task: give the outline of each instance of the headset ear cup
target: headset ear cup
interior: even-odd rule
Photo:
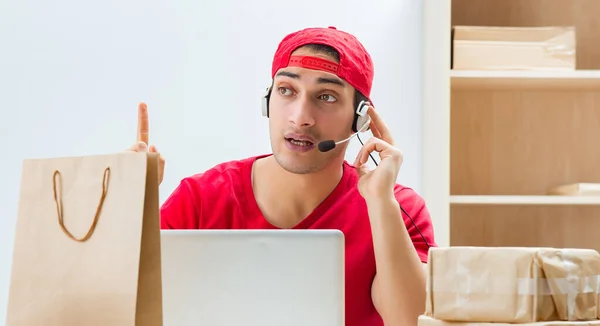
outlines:
[[[270,92],[270,88],[267,88],[262,98],[262,116],[267,117],[269,117],[269,104]]]
[[[365,117],[360,117],[357,119],[356,132],[362,128],[369,120],[369,117],[367,116],[363,116]],[[369,129],[367,126],[367,129],[362,129],[365,131]]]
[[[262,104],[262,116],[267,117],[268,117],[269,113],[268,110],[268,99],[267,97],[263,97]]]
[[[354,118],[352,126],[352,131],[354,132],[358,132],[370,119],[367,113],[367,111],[369,107],[369,103],[364,101],[361,101],[357,107],[356,111],[355,112]],[[364,130],[368,130],[370,128],[368,128]]]

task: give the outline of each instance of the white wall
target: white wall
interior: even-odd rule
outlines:
[[[185,1],[132,0],[95,2],[69,0],[43,1],[22,0],[0,2],[0,144],[3,152],[0,169],[4,173],[0,187],[0,321],[5,318],[21,167],[23,158],[90,155],[120,151],[135,142],[137,103],[145,100],[149,105],[151,125],[150,137],[167,158],[166,178],[161,189],[161,200],[165,199],[182,177],[202,171],[222,161],[269,152],[267,121],[261,117],[257,94],[269,83],[270,63],[278,42],[285,34],[304,27],[333,25],[357,35],[371,53],[376,66],[373,99],[405,154],[405,161],[399,181],[420,190],[421,174],[421,0],[306,0],[300,3],[269,0]],[[358,149],[356,140],[347,155],[352,162]]]
[[[440,246],[450,246],[450,206],[449,202],[450,186],[450,78],[451,37],[449,37],[451,29],[451,1],[423,1],[423,44],[422,48],[423,84],[427,87],[420,93],[423,97],[422,106],[422,181],[421,192],[427,202],[432,218],[435,230],[436,243]]]

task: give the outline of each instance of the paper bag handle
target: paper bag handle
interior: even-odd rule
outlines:
[[[62,185],[61,174],[57,169],[54,173],[53,178],[54,198],[56,205],[59,225],[63,231],[67,236],[73,240],[80,242],[85,242],[90,238],[94,231],[98,221],[107,193],[109,180],[111,171],[109,166],[104,171],[102,186],[102,191],[99,203],[95,214],[94,219],[90,228],[85,236],[81,238],[77,238],[70,233],[65,226],[64,221],[63,213],[62,194],[62,188],[57,192],[57,183],[60,183],[60,186]],[[57,182],[57,177],[58,179],[61,182]]]

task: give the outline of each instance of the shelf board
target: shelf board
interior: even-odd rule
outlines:
[[[571,90],[600,90],[600,70],[577,70],[569,71],[561,70],[553,71],[517,70],[519,71],[489,70],[474,71],[468,70],[451,70],[450,74],[451,80],[451,88],[454,90],[502,90],[511,89],[515,90],[524,89],[535,89],[546,90],[550,89]]]
[[[460,195],[456,196],[450,196],[450,204],[471,205],[543,205],[600,205],[600,196],[547,196],[543,195],[533,196],[492,195]]]

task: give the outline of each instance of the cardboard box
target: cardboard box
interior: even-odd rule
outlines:
[[[419,316],[418,326],[515,326],[515,324],[501,323],[491,323],[469,322],[458,322],[444,321],[425,316]],[[594,320],[592,321],[552,321],[529,323],[517,324],[520,326],[600,326],[600,320]]]
[[[600,183],[574,183],[570,184],[560,185],[550,188],[547,193],[549,195],[572,196],[600,196]]]
[[[426,311],[425,315],[442,320],[470,322],[489,322],[522,323],[559,320],[592,320],[598,318],[598,280],[600,273],[600,255],[596,250],[580,249],[460,247],[448,247],[444,248],[431,248],[429,254]]]
[[[455,26],[453,30],[452,55],[452,68],[456,70],[576,70],[576,35],[574,27],[497,27],[475,26]]]

